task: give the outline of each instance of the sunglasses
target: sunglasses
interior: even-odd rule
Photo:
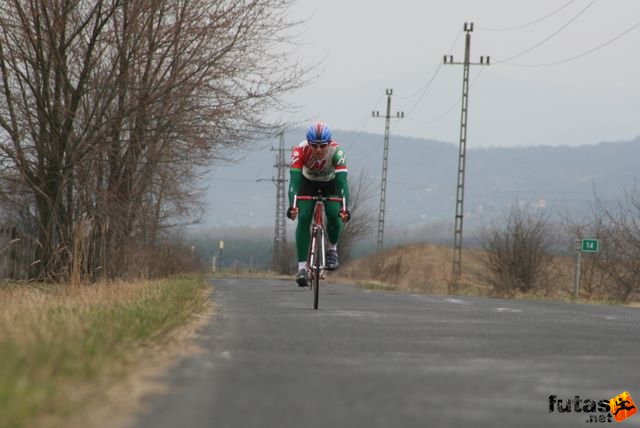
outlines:
[[[310,146],[315,148],[322,147],[326,147],[328,146],[328,142],[327,141],[324,141],[320,142],[309,142],[309,144]]]

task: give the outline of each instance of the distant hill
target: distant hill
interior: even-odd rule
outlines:
[[[465,228],[502,213],[515,203],[561,213],[581,213],[587,211],[595,192],[601,199],[616,200],[639,179],[640,137],[632,141],[612,142],[572,147],[564,146],[544,146],[513,148],[473,148],[471,142],[467,149],[465,195]],[[386,220],[389,227],[422,227],[436,223],[453,223],[455,207],[458,154],[458,144],[391,135],[389,152]],[[209,207],[203,225],[209,227],[269,228],[274,225],[275,185],[268,181],[256,181],[275,177],[275,152],[270,150],[279,143],[274,140],[254,145],[237,164],[217,166],[205,180],[209,187],[205,201]],[[383,135],[335,130],[334,137],[346,150],[351,181],[364,173],[373,190],[371,209],[378,212],[383,146]],[[296,130],[286,134],[287,158],[291,147],[303,139],[304,131]]]

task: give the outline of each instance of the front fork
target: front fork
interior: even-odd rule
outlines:
[[[325,280],[326,253],[324,234],[324,230],[322,228],[318,228],[318,239],[320,239],[320,249],[321,247],[320,256],[321,261],[320,268],[320,278]]]
[[[308,261],[308,271],[314,276],[317,268],[319,268],[321,280],[325,278],[326,254],[324,231],[320,226],[314,224],[312,227],[312,237],[310,257]],[[320,250],[319,255],[317,251],[318,247]],[[319,239],[319,245],[317,244]]]

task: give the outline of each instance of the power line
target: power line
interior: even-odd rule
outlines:
[[[561,60],[549,63],[535,64],[518,64],[507,62],[503,63],[511,66],[522,67],[541,67],[552,66],[561,64],[566,63],[585,56],[594,52],[616,41],[627,34],[631,32],[640,26],[640,22],[637,22],[629,28],[611,39],[593,48],[574,56]]]
[[[598,0],[593,0],[588,4],[576,15],[572,18],[566,23],[558,29],[545,38],[539,42],[519,53],[502,60],[494,62],[494,64],[498,64],[505,63],[511,60],[519,57],[526,54],[540,46],[558,34],[565,29],[579,17]]]
[[[434,73],[425,85],[420,88],[412,93],[411,95],[403,96],[398,96],[398,98],[403,99],[409,99],[413,98],[419,94],[420,94],[420,98],[418,102],[421,100],[424,95],[424,93],[428,90],[439,71],[440,71],[442,64],[438,64],[438,65]]]
[[[512,27],[502,28],[487,28],[479,27],[478,29],[482,31],[497,32],[504,32],[517,30],[531,26],[540,22],[554,15],[568,6],[576,0],[571,0],[569,1],[553,11],[533,21],[520,25]]]
[[[408,98],[412,98],[416,95],[421,92],[420,96],[413,106],[408,110],[407,116],[411,115],[411,114],[417,107],[421,102],[427,92],[428,91],[439,72],[442,67],[442,63],[440,63],[431,77],[425,86],[413,94],[407,97],[400,97],[404,99]],[[449,51],[453,50],[453,46],[454,47],[463,31],[464,30],[460,30],[457,34],[454,40],[449,49]]]
[[[436,70],[425,86],[419,89],[412,94],[407,96],[399,96],[400,99],[409,99],[414,97],[419,94],[421,94],[421,98],[423,97],[425,92],[429,89],[435,77],[438,73],[442,66],[442,64],[439,64]],[[459,30],[454,40],[449,49],[450,52],[454,47],[463,31],[464,30]]]
[[[447,110],[431,119],[425,120],[426,121],[411,118],[407,118],[412,121],[423,124],[430,124],[436,122],[441,119],[447,116],[455,108],[460,104],[461,100],[459,98],[454,104],[450,106]],[[483,70],[480,69],[470,84],[470,87],[473,87]]]
[[[256,181],[257,180],[241,179],[227,179],[217,178],[213,178],[208,181],[212,181],[231,182],[252,183],[255,183]]]
[[[419,98],[409,110],[407,114],[408,117],[414,110],[415,110],[422,100],[430,87],[432,83],[442,67],[442,64],[439,64],[436,70],[428,82]]]
[[[354,143],[358,141],[361,135],[363,130],[371,119],[372,117],[371,115],[367,115],[361,125],[355,133],[356,133],[356,137],[346,145],[343,147],[348,150]],[[374,106],[374,110],[378,105],[382,99],[384,95],[383,93],[378,99],[375,103]]]

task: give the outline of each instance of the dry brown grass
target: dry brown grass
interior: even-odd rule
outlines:
[[[389,286],[401,291],[416,292],[435,294],[447,294],[452,275],[452,260],[453,254],[451,248],[425,244],[414,244],[389,249],[371,256],[349,262],[340,268],[339,276],[362,283],[371,283],[374,288],[376,283]],[[478,282],[471,273],[480,268],[478,262],[470,258],[470,252],[465,250],[463,256],[465,269],[460,280],[461,289],[468,294],[484,295],[489,293],[487,286]]]
[[[451,247],[447,247],[425,244],[414,244],[394,248],[344,264],[333,278],[345,279],[370,288],[382,288],[403,291],[444,295],[449,293],[449,286],[452,276],[452,263],[453,253]],[[559,300],[567,300],[572,298],[574,288],[575,258],[568,256],[555,257],[549,269],[549,278],[545,287],[526,293],[513,292],[507,296],[495,294],[490,284],[485,279],[488,273],[479,259],[483,254],[482,250],[463,249],[463,270],[460,282],[460,294],[498,297],[529,298],[541,298]],[[606,300],[606,294],[591,291],[595,288],[582,286],[580,299],[597,301]]]
[[[214,312],[213,307],[208,311],[194,317],[194,321],[177,329],[162,339],[131,351],[122,361],[112,367],[93,382],[82,386],[72,385],[65,385],[65,396],[73,397],[73,402],[83,402],[82,406],[75,409],[71,415],[43,415],[38,423],[38,428],[103,428],[107,420],[109,428],[123,428],[133,426],[138,415],[145,410],[144,405],[146,397],[168,393],[168,387],[164,380],[167,373],[180,359],[203,351],[196,344],[199,335],[198,330],[209,321]]]
[[[50,340],[55,333],[59,333],[48,324],[52,313],[66,313],[65,325],[67,334],[72,335],[83,329],[83,315],[97,308],[106,309],[121,305],[129,305],[145,296],[151,296],[159,292],[158,281],[145,281],[131,282],[117,281],[100,283],[89,286],[55,285],[51,284],[39,286],[25,285],[11,285],[0,288],[0,337],[11,340],[20,345],[27,345],[39,340]]]
[[[194,323],[196,314],[205,314],[211,306],[208,296],[209,288],[201,277],[177,277],[158,281],[118,282],[79,286],[0,285],[0,416],[0,427],[36,426],[41,427],[69,426],[70,418],[76,417],[83,408],[91,407],[92,403],[109,401],[105,391],[115,388],[131,374],[138,362],[161,361],[151,358],[170,344],[177,333]],[[74,424],[74,426],[89,426],[88,421]]]

